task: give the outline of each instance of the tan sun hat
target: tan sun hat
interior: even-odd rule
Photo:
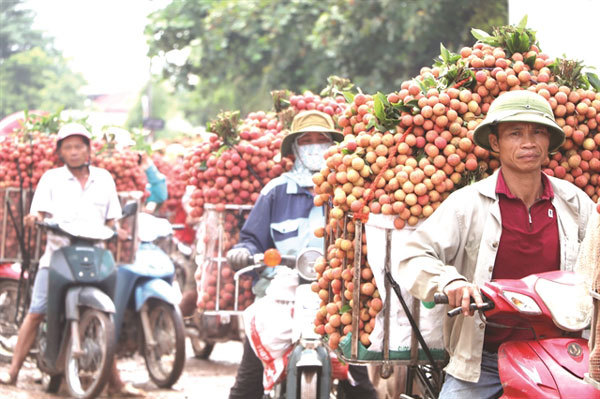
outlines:
[[[554,152],[565,142],[565,134],[561,127],[556,123],[551,106],[545,98],[538,94],[528,90],[517,90],[506,92],[497,97],[491,104],[488,112],[484,120],[478,125],[474,131],[473,138],[476,144],[490,151],[492,151],[489,141],[489,134],[493,132],[490,127],[503,122],[525,122],[541,124],[547,127],[550,135],[549,152]]]
[[[339,142],[343,140],[344,136],[340,131],[336,130],[333,120],[329,114],[315,110],[309,110],[298,113],[293,119],[290,131],[284,138],[281,144],[281,156],[286,156],[292,153],[292,146],[296,138],[303,133],[312,132],[318,132],[329,133],[333,141]]]

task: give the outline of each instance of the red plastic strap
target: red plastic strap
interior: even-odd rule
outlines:
[[[383,176],[383,173],[388,169],[392,159],[395,157],[398,146],[401,143],[405,141],[405,137],[412,131],[413,127],[412,124],[403,134],[395,145],[390,148],[389,152],[388,157],[385,164],[378,174],[375,178],[373,182],[367,189],[371,189],[368,195],[365,199],[365,204],[368,205],[372,200],[379,181]],[[369,213],[364,213],[361,211],[353,213],[353,218],[354,220],[358,219],[365,223],[368,221]]]
[[[454,85],[453,84],[452,88],[459,88],[463,83],[467,82],[470,78],[466,78],[458,82]]]

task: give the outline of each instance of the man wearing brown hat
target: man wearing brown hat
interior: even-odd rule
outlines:
[[[275,248],[283,255],[295,255],[305,248],[312,247],[323,248],[323,239],[314,236],[315,229],[324,225],[323,207],[314,207],[312,175],[325,165],[324,153],[336,141],[342,141],[343,135],[336,130],[332,118],[326,113],[312,110],[300,112],[293,120],[290,133],[283,139],[281,147],[281,156],[294,155],[295,159],[292,169],[269,182],[263,189],[240,233],[240,242],[227,253],[228,263],[237,270],[245,266],[250,255],[264,252],[270,248]],[[244,352],[235,382],[230,392],[229,399],[250,399],[263,397],[263,366],[246,338],[244,345]],[[342,382],[342,389],[347,392],[347,398],[377,398],[376,393],[368,378],[366,367],[350,367],[350,372],[354,385],[347,381]],[[257,298],[263,296],[270,280],[277,271],[270,268],[265,271],[254,285],[253,290]]]
[[[509,340],[532,338],[528,331],[516,329],[501,329],[487,326],[468,309],[471,298],[481,307],[482,301],[478,286],[493,279],[518,279],[534,273],[555,270],[573,270],[587,222],[595,206],[584,192],[569,182],[548,176],[541,171],[548,154],[556,151],[566,139],[563,131],[556,123],[549,103],[541,96],[528,90],[504,92],[491,105],[487,116],[474,132],[474,143],[498,154],[501,166],[492,176],[454,192],[442,204],[414,233],[403,247],[398,269],[400,281],[419,299],[432,301],[434,293],[442,292],[448,295],[450,307],[462,307],[463,314],[443,321],[445,345],[450,357],[440,398],[496,398],[502,394],[497,365],[499,344]]]

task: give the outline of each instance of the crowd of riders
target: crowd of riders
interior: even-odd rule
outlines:
[[[498,154],[501,166],[493,175],[454,192],[411,235],[401,248],[392,248],[401,253],[399,263],[395,265],[400,284],[419,300],[431,301],[436,293],[446,293],[450,306],[463,308],[460,317],[439,320],[449,358],[439,398],[497,398],[503,390],[498,371],[498,347],[503,342],[527,338],[528,330],[500,328],[482,324],[471,305],[484,306],[479,287],[494,279],[519,279],[531,274],[557,270],[573,270],[581,243],[596,206],[587,195],[572,183],[543,174],[543,162],[564,143],[565,134],[554,118],[552,110],[544,98],[528,90],[505,92],[492,103],[485,119],[473,132],[476,145]],[[251,256],[275,248],[285,255],[294,255],[306,247],[323,247],[322,239],[314,236],[313,231],[324,224],[324,207],[314,207],[312,174],[325,166],[324,154],[331,145],[344,139],[329,115],[318,111],[304,111],[297,115],[281,146],[281,155],[294,157],[293,168],[269,183],[263,188],[241,231],[239,242],[227,254],[228,263],[237,270],[247,266]],[[65,165],[43,174],[35,193],[26,223],[29,227],[47,217],[104,224],[123,234],[117,222],[121,212],[114,181],[107,171],[90,165],[90,133],[80,124],[67,124],[59,130],[56,152]],[[0,374],[0,384],[16,384],[19,371],[34,341],[38,325],[44,319],[48,289],[47,273],[52,253],[65,244],[64,239],[49,233],[33,286],[31,305],[18,333],[18,341],[9,371]],[[242,358],[229,397],[233,399],[263,398],[263,366],[249,342],[250,337],[244,341]],[[346,398],[376,398],[377,394],[370,380],[365,366],[350,365],[347,378],[340,387]],[[165,178],[156,168],[149,157],[142,156],[140,162],[147,174],[150,194],[142,211],[154,212],[167,197]],[[131,384],[121,381],[115,360],[108,386],[110,394],[135,397],[146,394]],[[255,276],[254,292],[258,299],[262,296],[277,269],[269,269]]]

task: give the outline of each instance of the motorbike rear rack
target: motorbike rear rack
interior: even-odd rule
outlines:
[[[13,187],[0,188],[0,215],[2,216],[0,222],[0,262],[5,263],[22,262],[23,258],[22,247],[24,243],[26,248],[29,242],[30,246],[34,246],[35,242],[27,241],[27,238],[35,240],[40,240],[39,233],[34,237],[25,237],[27,232],[23,227],[23,218],[28,213],[33,192],[32,190]],[[30,255],[30,260],[35,261],[39,259],[39,252],[32,257]],[[15,240],[10,246],[9,238],[14,235]]]
[[[208,231],[208,226],[206,233],[216,237],[217,245],[216,252],[216,256],[206,256],[206,261],[215,263],[217,269],[216,280],[216,288],[215,309],[198,310],[202,315],[211,316],[218,316],[226,318],[234,316],[241,316],[243,310],[239,308],[239,303],[238,303],[240,292],[239,276],[244,273],[235,273],[234,278],[235,284],[233,309],[222,309],[219,292],[223,283],[221,272],[223,265],[227,263],[225,255],[224,240],[225,228],[225,211],[232,211],[240,213],[248,212],[254,207],[251,205],[245,205],[227,204],[223,205],[209,204],[204,204],[205,211],[213,211],[218,213],[217,218],[217,227],[216,231]],[[198,286],[203,287],[204,272]]]
[[[386,229],[386,242],[384,270],[385,274],[385,302],[383,308],[384,316],[383,359],[377,360],[359,359],[359,333],[360,310],[358,306],[352,306],[352,322],[351,351],[350,356],[345,356],[338,347],[336,352],[342,361],[355,365],[374,365],[381,366],[380,376],[385,379],[389,378],[393,372],[393,366],[406,366],[405,393],[409,395],[413,394],[413,381],[417,379],[431,397],[437,397],[443,382],[443,367],[448,361],[448,354],[444,353],[444,359],[436,359],[431,352],[419,329],[419,302],[414,300],[412,309],[410,309],[402,295],[399,285],[391,275],[391,229]],[[411,326],[411,336],[410,355],[409,359],[392,359],[390,355],[390,313],[392,289],[397,296]],[[343,231],[337,231],[326,238],[324,253],[327,253],[328,245],[333,243],[341,235],[346,236],[348,223],[354,223],[354,273],[352,282],[354,287],[360,287],[361,275],[362,239],[364,224],[360,219],[354,219],[351,212],[344,215]],[[353,303],[359,303],[360,295],[360,290],[353,289]],[[327,204],[325,212],[327,216],[327,224],[329,220],[329,211]],[[330,300],[334,297],[330,286],[329,292]],[[342,301],[344,305],[349,302],[342,295]],[[345,257],[342,264],[344,269],[347,265]],[[420,356],[419,347],[426,358]]]

